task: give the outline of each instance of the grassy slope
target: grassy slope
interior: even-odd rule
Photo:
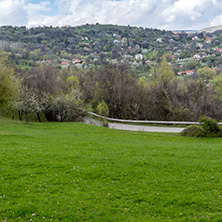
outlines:
[[[221,175],[222,169],[222,139],[184,138],[176,135],[118,131],[75,123],[33,123],[29,125],[16,121],[0,118],[0,219],[8,221],[63,221],[172,221],[203,221],[211,219],[216,221],[222,218],[222,179]]]

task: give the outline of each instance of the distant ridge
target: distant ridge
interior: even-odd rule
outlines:
[[[197,32],[213,32],[218,30],[222,30],[222,25],[218,26],[214,26],[202,29]]]
[[[171,30],[169,31],[181,33],[182,32],[190,33],[194,33],[198,31],[199,30]]]

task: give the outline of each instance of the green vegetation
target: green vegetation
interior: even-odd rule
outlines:
[[[220,138],[198,138],[182,137],[172,134],[147,133],[118,131],[77,123],[35,123],[25,124],[21,122],[0,118],[0,217],[2,221],[147,221],[221,221],[222,215],[221,201],[222,195],[221,191],[222,177],[222,147]]]
[[[184,136],[199,137],[204,137],[204,131],[202,127],[197,125],[191,125],[189,126],[181,132],[181,135]]]
[[[14,71],[12,67],[8,64],[8,58],[9,54],[5,52],[0,52],[0,105],[7,103],[8,101],[13,99],[15,97],[17,88],[16,80],[14,76]]]
[[[212,119],[211,118],[206,116],[202,116],[201,118],[200,116],[199,123],[202,125],[198,126],[192,125],[183,130],[181,133],[182,136],[186,136],[203,137],[222,137],[222,129],[218,124],[216,120]]]
[[[213,67],[221,67],[221,60],[220,47],[222,39],[222,31],[220,30],[210,33],[193,32],[193,33],[180,32],[176,33],[169,31],[147,28],[126,26],[108,25],[96,24],[89,24],[72,27],[68,26],[64,27],[35,27],[31,28],[23,27],[4,26],[0,27],[0,51],[6,51],[11,53],[10,60],[18,69],[27,70],[40,64],[51,64],[58,68],[63,66],[60,64],[65,60],[69,60],[69,65],[78,68],[94,68],[103,64],[109,60],[117,64],[121,61],[126,60],[134,70],[135,75],[138,77],[152,74],[150,64],[145,62],[150,59],[153,63],[158,62],[162,55],[168,53],[173,55],[172,65],[175,72],[193,69],[197,70],[206,66]],[[85,62],[84,64],[73,64],[71,60],[77,58]],[[197,55],[198,60],[195,59],[194,55]],[[138,59],[134,56],[140,55]]]

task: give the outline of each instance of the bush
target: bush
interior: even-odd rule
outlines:
[[[98,104],[96,109],[99,115],[106,117],[109,115],[109,109],[106,103],[102,100],[103,101],[98,103],[100,104]],[[108,127],[108,123],[106,119],[104,117],[103,121],[103,125],[104,127]]]
[[[203,137],[205,136],[203,128],[200,126],[192,125],[190,126],[189,126],[182,131],[181,134],[182,136],[186,136],[199,137]]]
[[[201,118],[200,116],[199,123],[201,124],[205,134],[208,137],[221,137],[222,135],[221,127],[217,124],[217,121],[211,118],[206,116],[202,116]]]
[[[201,137],[222,137],[222,130],[220,126],[218,124],[216,120],[212,119],[211,118],[206,116],[202,116],[201,118],[200,116],[199,123],[202,125],[196,126],[197,125],[192,125],[183,130],[181,133],[182,136],[186,136]]]
[[[109,109],[106,103],[102,100],[103,101],[98,103],[100,104],[98,104],[96,109],[99,115],[106,117],[109,115]]]
[[[45,101],[45,115],[48,121],[60,121],[62,122],[67,121],[71,122],[76,121],[81,121],[82,119],[86,114],[84,110],[84,106],[83,102],[80,98],[80,95],[78,91],[74,90],[73,90],[68,94],[59,94],[56,96],[48,96]]]

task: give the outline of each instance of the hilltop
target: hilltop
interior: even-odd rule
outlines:
[[[222,25],[218,26],[215,26],[209,27],[199,30],[199,32],[210,32],[210,33],[220,30],[222,30]]]

